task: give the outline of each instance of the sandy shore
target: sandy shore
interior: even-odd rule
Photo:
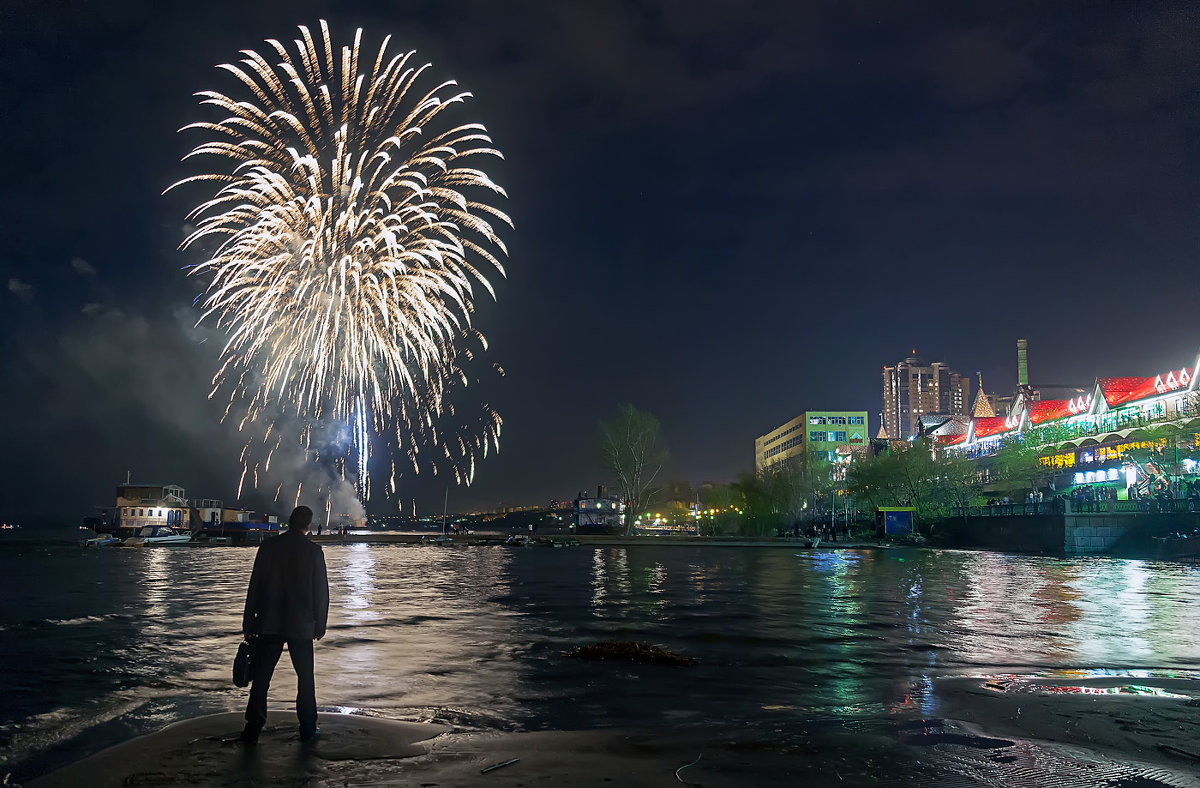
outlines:
[[[316,786],[334,785],[491,786],[565,785],[594,786],[689,784],[712,788],[789,783],[802,775],[823,772],[836,781],[837,764],[821,762],[814,752],[785,752],[755,739],[698,741],[691,737],[648,736],[617,731],[502,733],[452,733],[446,726],[392,721],[353,715],[320,714],[321,736],[315,743],[299,743],[292,712],[273,711],[258,743],[250,747],[234,741],[243,721],[239,713],[227,713],[188,720],[114,747],[25,784],[31,788],[134,786],[232,786],[255,785]],[[841,771],[850,776],[854,768],[844,764]]]
[[[789,785],[954,786],[1200,786],[1200,717],[1195,700],[1159,694],[1090,694],[1134,685],[1127,679],[1028,679],[1001,677],[941,680],[937,692],[939,718],[851,721],[826,718],[803,722],[798,730],[698,727],[637,732],[624,730],[509,732],[456,731],[441,725],[394,721],[355,715],[321,714],[322,737],[311,745],[298,742],[294,712],[273,711],[259,743],[250,747],[234,741],[242,725],[241,714],[228,713],[187,720],[116,746],[27,783],[31,787],[184,786],[488,786],[494,788],[526,786],[702,786],[706,788]],[[1195,682],[1164,680],[1137,682],[1179,696]],[[1087,693],[1061,688],[1087,686]]]
[[[1102,677],[1085,676],[1021,677],[1002,675],[992,677],[943,679],[938,681],[939,710],[945,715],[990,735],[1053,743],[1093,753],[1099,758],[1116,758],[1200,775],[1200,700],[1190,697],[1197,689],[1193,678],[1155,678],[1122,676]]]

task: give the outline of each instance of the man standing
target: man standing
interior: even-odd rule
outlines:
[[[244,636],[256,638],[251,691],[245,715],[246,725],[239,739],[246,744],[255,744],[267,718],[267,696],[272,675],[285,643],[298,681],[296,704],[301,741],[310,741],[318,735],[315,690],[313,640],[321,640],[326,631],[329,601],[326,568],[322,548],[306,537],[313,519],[313,512],[308,506],[297,506],[290,515],[286,532],[264,542],[258,549],[246,598],[242,628]]]

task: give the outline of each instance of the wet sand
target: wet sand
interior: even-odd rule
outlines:
[[[1195,679],[1061,676],[1029,678],[1002,675],[993,677],[944,679],[937,682],[942,713],[988,735],[1049,742],[1093,753],[1099,758],[1127,760],[1200,775],[1200,700],[1189,696],[1196,691]]]
[[[1131,685],[1129,680],[982,678],[939,681],[941,719],[897,720],[876,725],[814,725],[810,736],[783,740],[769,729],[684,729],[637,732],[622,730],[510,732],[457,731],[447,726],[321,713],[322,736],[313,744],[298,741],[294,712],[274,710],[259,742],[251,747],[234,741],[242,723],[241,714],[228,713],[187,720],[111,748],[28,783],[29,788],[133,786],[409,786],[579,786],[588,787],[686,785],[713,788],[784,785],[1079,785],[1200,786],[1197,703],[1184,698],[1063,692],[1064,685],[1104,689]],[[1166,692],[1185,689],[1186,681],[1150,681]]]
[[[691,737],[652,736],[617,731],[503,733],[453,732],[447,726],[392,721],[353,715],[320,714],[321,737],[313,743],[299,742],[293,712],[273,711],[258,743],[250,747],[235,741],[242,724],[241,714],[227,713],[188,720],[116,746],[26,784],[31,788],[135,786],[339,785],[500,786],[553,785],[587,786],[701,784],[711,788],[774,784],[819,771],[837,780],[837,764],[823,763],[816,752],[783,752],[752,734],[741,740],[698,741]],[[854,769],[843,764],[842,771],[849,776]]]

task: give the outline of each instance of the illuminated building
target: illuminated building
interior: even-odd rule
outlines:
[[[892,366],[884,366],[882,375],[884,428],[888,436],[894,439],[908,438],[918,434],[920,417],[934,415],[955,416],[968,414],[970,405],[970,379],[952,370],[943,362],[928,364],[914,355]]]
[[[603,486],[597,488],[597,495],[593,498],[581,492],[574,501],[573,526],[576,533],[587,534],[612,534],[622,532],[625,524],[626,503],[619,498],[606,495]]]
[[[99,516],[84,518],[84,523],[98,532],[129,536],[148,526],[165,526],[193,532],[229,536],[256,533],[260,536],[279,532],[278,517],[226,506],[218,499],[188,499],[184,489],[179,485],[134,483],[128,481],[116,487],[116,499],[114,507],[101,507]]]
[[[771,466],[794,457],[804,457],[820,452],[832,461],[840,453],[847,453],[855,448],[866,446],[870,434],[866,411],[808,411],[755,440],[755,469],[760,472]]]
[[[1197,389],[1196,370],[1198,365],[1166,370],[1155,375],[1097,378],[1093,386],[1077,396],[1058,399],[1036,399],[1029,386],[1022,389],[1007,415],[973,417],[966,432],[934,436],[936,444],[980,460],[997,454],[1004,446],[1014,443],[1045,450],[1040,461],[1054,471],[1065,474],[1067,483],[1115,482],[1122,487],[1144,482],[1147,477],[1165,478],[1170,475],[1150,464],[1143,465],[1131,453],[1159,450],[1167,443],[1158,428],[1173,425],[1187,442],[1200,447],[1200,393]]]
[[[116,487],[115,523],[120,529],[134,532],[145,526],[166,526],[188,528],[189,524],[188,502],[183,487],[167,484],[139,484],[127,483]]]

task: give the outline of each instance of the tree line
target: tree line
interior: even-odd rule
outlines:
[[[984,483],[1020,502],[1028,492],[1046,488],[1056,471],[1047,463],[1054,447],[1033,448],[1016,439],[1006,444],[992,457],[980,462],[938,447],[929,439],[877,442],[848,461],[830,461],[823,453],[793,456],[759,471],[746,471],[729,484],[706,484],[694,490],[689,483],[666,480],[669,457],[657,418],[628,404],[621,406],[616,417],[600,424],[601,458],[621,497],[629,504],[626,531],[636,518],[656,505],[681,518],[697,508],[706,514],[699,518],[702,532],[772,535],[790,530],[797,524],[871,522],[877,507],[913,507],[918,525],[926,535],[950,517],[965,517],[969,507],[983,503]],[[1147,431],[1143,439],[1154,444],[1157,462],[1175,474],[1182,472],[1182,460],[1198,456],[1195,431],[1162,425]]]

